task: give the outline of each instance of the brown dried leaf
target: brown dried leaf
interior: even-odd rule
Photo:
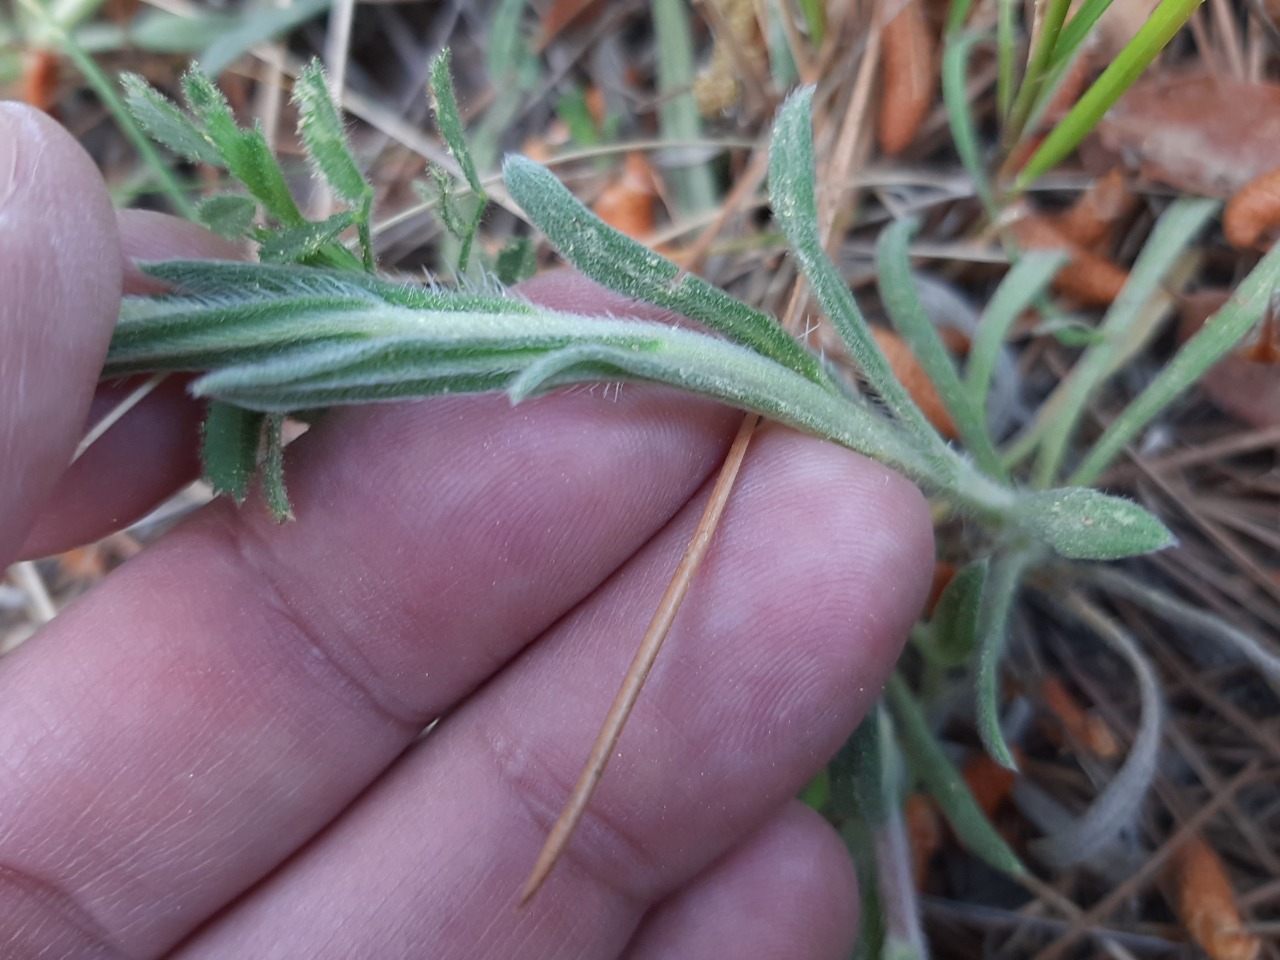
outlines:
[[[1274,168],[1280,152],[1280,85],[1218,79],[1206,73],[1151,75],[1137,82],[1096,127],[1101,145],[1131,169],[1137,169],[1148,178],[1197,195],[1227,198],[1258,176]]]
[[[1228,242],[1240,249],[1268,248],[1274,233],[1280,225],[1280,166],[1256,177],[1233,195],[1223,212],[1223,230]]]
[[[940,434],[949,439],[956,439],[958,432],[934,385],[906,342],[894,332],[881,327],[874,327],[870,329],[895,375],[930,422]]]
[[[877,132],[882,152],[895,157],[911,144],[932,105],[937,81],[936,59],[934,53],[934,40],[920,0],[886,0],[890,6],[902,4],[882,26],[882,91]]]
[[[983,813],[990,819],[1010,800],[1012,789],[1017,777],[1016,773],[1003,766],[984,752],[973,754],[965,764],[962,772],[962,776]]]
[[[904,801],[903,816],[911,848],[913,877],[915,889],[921,892],[924,888],[929,864],[942,843],[944,835],[941,819],[936,805],[930,797],[919,792],[909,794]]]
[[[1230,882],[1220,857],[1198,834],[1183,845],[1171,858],[1165,869],[1165,876],[1173,893],[1170,898],[1182,924],[1212,960],[1255,960],[1261,949],[1260,939],[1243,931],[1241,918]]]
[[[1043,678],[1038,691],[1040,701],[1057,720],[1065,732],[1076,742],[1084,746],[1095,755],[1106,760],[1120,756],[1121,750],[1112,730],[1100,716],[1083,708],[1058,678],[1050,675]]]
[[[1128,273],[1107,259],[1071,241],[1046,217],[1036,214],[1028,214],[1011,224],[1011,232],[1021,246],[1027,249],[1066,250],[1072,258],[1058,273],[1053,283],[1054,289],[1075,299],[1083,305],[1105,307],[1112,303],[1128,279]]]
[[[632,151],[627,154],[622,171],[601,193],[592,206],[593,211],[606,223],[633,238],[644,239],[654,231],[657,192],[653,173],[643,153],[639,151]]]
[[[540,53],[564,31],[575,23],[580,26],[596,18],[605,8],[604,0],[554,0],[541,16],[539,24],[539,34],[536,48]]]
[[[1069,209],[1054,219],[1053,224],[1064,237],[1080,246],[1095,250],[1100,246],[1109,245],[1115,227],[1134,213],[1139,200],[1128,186],[1123,172],[1117,167],[1093,181]]]

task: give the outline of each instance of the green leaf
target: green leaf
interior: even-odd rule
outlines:
[[[256,471],[259,443],[265,418],[263,414],[222,403],[212,403],[203,424],[201,456],[205,478],[216,494],[230,494],[238,504],[245,499],[250,482]]]
[[[1161,285],[1185,250],[1209,222],[1219,205],[1212,199],[1180,197],[1162,214],[1119,295],[1107,312],[1097,330],[1102,340],[1088,349],[1037,412],[1036,420],[1047,424],[1033,478],[1037,486],[1046,487],[1055,482],[1082,414],[1109,378],[1155,334],[1159,321],[1171,305]]]
[[[975,34],[954,36],[948,34],[943,57],[941,80],[944,103],[954,143],[962,164],[973,180],[979,197],[993,220],[997,220],[998,208],[994,201],[982,148],[973,119],[967,81],[969,59],[973,47],[983,36]]]
[[[881,705],[876,704],[867,714],[830,764],[833,811],[842,818],[858,817],[868,822],[873,828],[885,822],[893,812],[900,786],[895,777],[885,775],[890,773],[888,754],[893,753],[893,744],[886,741],[886,724]]]
[[[1231,350],[1262,318],[1280,285],[1280,245],[1276,245],[1257,265],[1232,296],[1178,352],[1139,396],[1129,403],[1091,450],[1071,478],[1071,483],[1084,486],[1094,483],[1121,450],[1175,399],[1200,380],[1208,370]]]
[[[139,125],[154,139],[177,154],[194,163],[201,163],[220,168],[224,166],[220,153],[207,137],[170,101],[147,83],[140,75],[125,72],[120,78],[129,110]]]
[[[346,210],[335,214],[320,222],[306,222],[300,225],[261,232],[258,238],[260,244],[258,253],[262,263],[276,264],[308,263],[329,245],[335,243],[342,232],[352,226],[355,220],[354,211]]]
[[[826,386],[831,383],[816,359],[790,337],[775,320],[736,299],[604,223],[574,198],[552,173],[524,157],[509,156],[503,165],[506,187],[534,225],[540,229],[568,262],[594,281],[625,296],[659,306],[709,326],[802,374],[813,382]]]
[[[880,234],[876,249],[876,264],[882,298],[893,325],[903,337],[938,393],[940,399],[955,423],[960,436],[980,467],[997,479],[1006,480],[1007,476],[994,446],[981,411],[962,384],[953,359],[940,338],[935,325],[920,303],[909,261],[909,242],[915,226],[910,220],[899,220],[894,222]]]
[[[514,285],[534,275],[537,269],[536,249],[529,237],[520,236],[511,238],[498,254],[495,270],[499,282],[508,286]]]
[[[929,630],[940,665],[945,667],[958,666],[969,661],[978,647],[979,618],[981,603],[989,567],[989,559],[984,559],[967,564],[956,573],[941,594],[929,620]]]
[[[976,691],[979,734],[988,753],[998,762],[1010,769],[1016,769],[1016,764],[1006,742],[1000,726],[1000,712],[999,667],[1007,641],[1009,615],[1021,585],[1023,574],[1034,558],[1030,552],[1021,551],[995,558],[988,567],[979,607],[977,635],[979,639],[979,654]]]
[[[263,490],[267,504],[274,518],[281,523],[291,521],[294,517],[285,486],[283,451],[284,447],[283,434],[286,419],[281,414],[266,417],[265,432],[266,441],[262,477]]]
[[[433,169],[441,195],[440,212],[446,226],[461,242],[457,268],[459,274],[466,272],[475,235],[478,229],[488,197],[484,189],[465,137],[450,72],[450,52],[446,47],[432,62],[429,72],[429,89],[441,134],[476,198],[474,210],[465,223],[454,207],[447,184]]]
[[[1027,494],[1016,507],[1014,519],[1021,527],[1037,536],[1065,558],[1087,560],[1112,560],[1154,552],[1176,544],[1175,538],[1159,519],[1135,503],[1088,488],[1062,488]]]
[[[1016,855],[985,816],[959,772],[938,742],[904,680],[896,672],[888,679],[887,694],[912,771],[921,779],[938,802],[945,817],[963,846],[997,870],[1017,877],[1027,871]]]
[[[487,198],[465,138],[450,70],[451,51],[447,48],[440,52],[432,62],[429,69],[429,90],[440,131],[452,155],[459,165],[465,179],[477,197],[483,199]]]
[[[373,189],[357,167],[341,121],[329,92],[325,76],[319,61],[313,59],[299,74],[293,90],[293,101],[299,108],[298,131],[316,168],[337,195],[359,210],[371,202]]]
[[[1133,38],[1049,134],[1018,175],[1013,186],[1015,192],[1022,193],[1041,175],[1054,167],[1068,156],[1150,64],[1190,17],[1203,0],[1162,0]]]
[[[183,88],[188,107],[222,157],[222,165],[258,199],[269,214],[288,226],[302,225],[305,221],[290,194],[284,177],[260,129],[242,130],[236,123],[226,99],[203,73],[194,67],[183,76]]]
[[[982,316],[968,356],[965,377],[966,387],[978,405],[985,423],[988,393],[1000,351],[1015,321],[1045,289],[1069,258],[1065,253],[1058,251],[1032,251],[1022,255],[997,288]]]
[[[945,447],[935,430],[894,375],[854,299],[847,283],[826,255],[819,237],[815,190],[813,145],[810,116],[813,88],[805,88],[791,95],[778,112],[770,142],[769,165],[769,192],[774,215],[787,238],[794,255],[819,302],[874,390],[923,444],[936,449]]]
[[[197,217],[200,223],[219,235],[229,240],[236,241],[246,236],[252,227],[257,208],[255,201],[247,197],[229,194],[221,194],[206,198],[200,202],[197,208]]]
[[[663,140],[671,142],[694,142],[702,137],[702,121],[691,91],[694,80],[693,30],[686,0],[650,0],[650,10],[657,50],[659,133]],[[717,202],[717,190],[710,166],[706,160],[696,159],[678,165],[670,163],[665,171],[675,196],[677,209],[682,214],[694,214],[713,208]]]

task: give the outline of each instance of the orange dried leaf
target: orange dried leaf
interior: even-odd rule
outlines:
[[[23,51],[21,60],[22,66],[22,80],[21,97],[22,101],[47,113],[52,111],[56,100],[60,69],[59,57],[54,51],[30,48]]]
[[[57,557],[59,573],[65,580],[79,582],[93,582],[103,578],[107,571],[107,560],[100,546],[95,544],[66,551]]]
[[[918,792],[909,794],[904,801],[903,816],[911,847],[914,885],[917,891],[923,890],[930,861],[942,844],[944,834],[941,819],[936,805],[930,797]]]
[[[1231,885],[1221,860],[1203,838],[1197,835],[1184,844],[1172,857],[1166,869],[1166,876],[1172,890],[1171,899],[1181,923],[1212,960],[1255,960],[1261,949],[1261,939],[1242,930],[1242,922]]]
[[[1094,182],[1069,209],[1054,220],[1054,225],[1062,235],[1072,242],[1091,249],[1108,242],[1114,227],[1133,213],[1137,205],[1137,198],[1129,188],[1123,173],[1119,168],[1114,168]]]
[[[1110,306],[1128,280],[1128,273],[1110,261],[1069,240],[1045,217],[1035,214],[1028,214],[1012,224],[1010,229],[1020,245],[1027,249],[1066,250],[1072,258],[1059,272],[1053,283],[1054,289],[1088,306]]]
[[[566,29],[575,23],[582,25],[598,16],[604,9],[603,0],[554,0],[540,18],[538,41],[536,47],[540,53]]]
[[[882,152],[895,157],[911,144],[932,105],[937,78],[933,38],[920,0],[886,0],[890,6],[902,4],[882,26],[882,92],[877,133]]]
[[[627,154],[622,171],[601,193],[592,206],[593,211],[606,223],[633,238],[642,239],[653,233],[657,193],[654,176],[643,153],[639,151],[632,151]]]
[[[894,332],[880,327],[871,327],[872,333],[885,356],[893,372],[932,425],[946,438],[953,439],[958,435],[954,422],[945,407],[936,388],[906,342]]]
[[[1240,249],[1270,247],[1270,241],[1280,224],[1280,166],[1253,179],[1233,195],[1223,212],[1223,230],[1228,242]]]
[[[1007,769],[985,753],[975,753],[964,765],[962,776],[982,811],[990,820],[1009,800],[1017,775],[1014,771]]]
[[[1097,756],[1106,759],[1117,757],[1120,753],[1120,747],[1111,729],[1101,717],[1084,709],[1057,677],[1047,675],[1041,682],[1038,693],[1042,703],[1055,717],[1069,736]]]
[[[935,564],[935,570],[929,595],[925,607],[925,618],[930,617],[940,598],[942,593],[958,571],[956,564],[943,560],[938,560]]]

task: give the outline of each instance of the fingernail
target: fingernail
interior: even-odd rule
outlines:
[[[26,125],[23,121],[21,113],[26,108],[16,104],[0,103],[0,212],[6,207],[18,188],[18,142]]]

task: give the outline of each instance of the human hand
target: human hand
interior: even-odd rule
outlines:
[[[288,478],[298,521],[277,526],[260,502],[211,504],[113,574],[0,664],[0,956],[9,957],[845,957],[857,918],[852,869],[835,832],[791,798],[830,757],[872,703],[922,602],[933,557],[924,499],[896,474],[844,450],[773,428],[757,435],[719,531],[568,855],[526,909],[515,898],[694,525],[740,414],[669,390],[627,385],[619,393],[573,389],[512,408],[501,395],[335,410],[288,450]],[[192,469],[195,412],[175,384],[153,396],[68,469],[118,308],[124,259],[232,255],[218,239],[163,217],[114,213],[90,159],[48,118],[7,105],[0,110],[0,543],[5,560],[47,552],[107,532],[180,483]],[[599,311],[631,308],[578,278],[552,274],[526,290],[548,306]]]

